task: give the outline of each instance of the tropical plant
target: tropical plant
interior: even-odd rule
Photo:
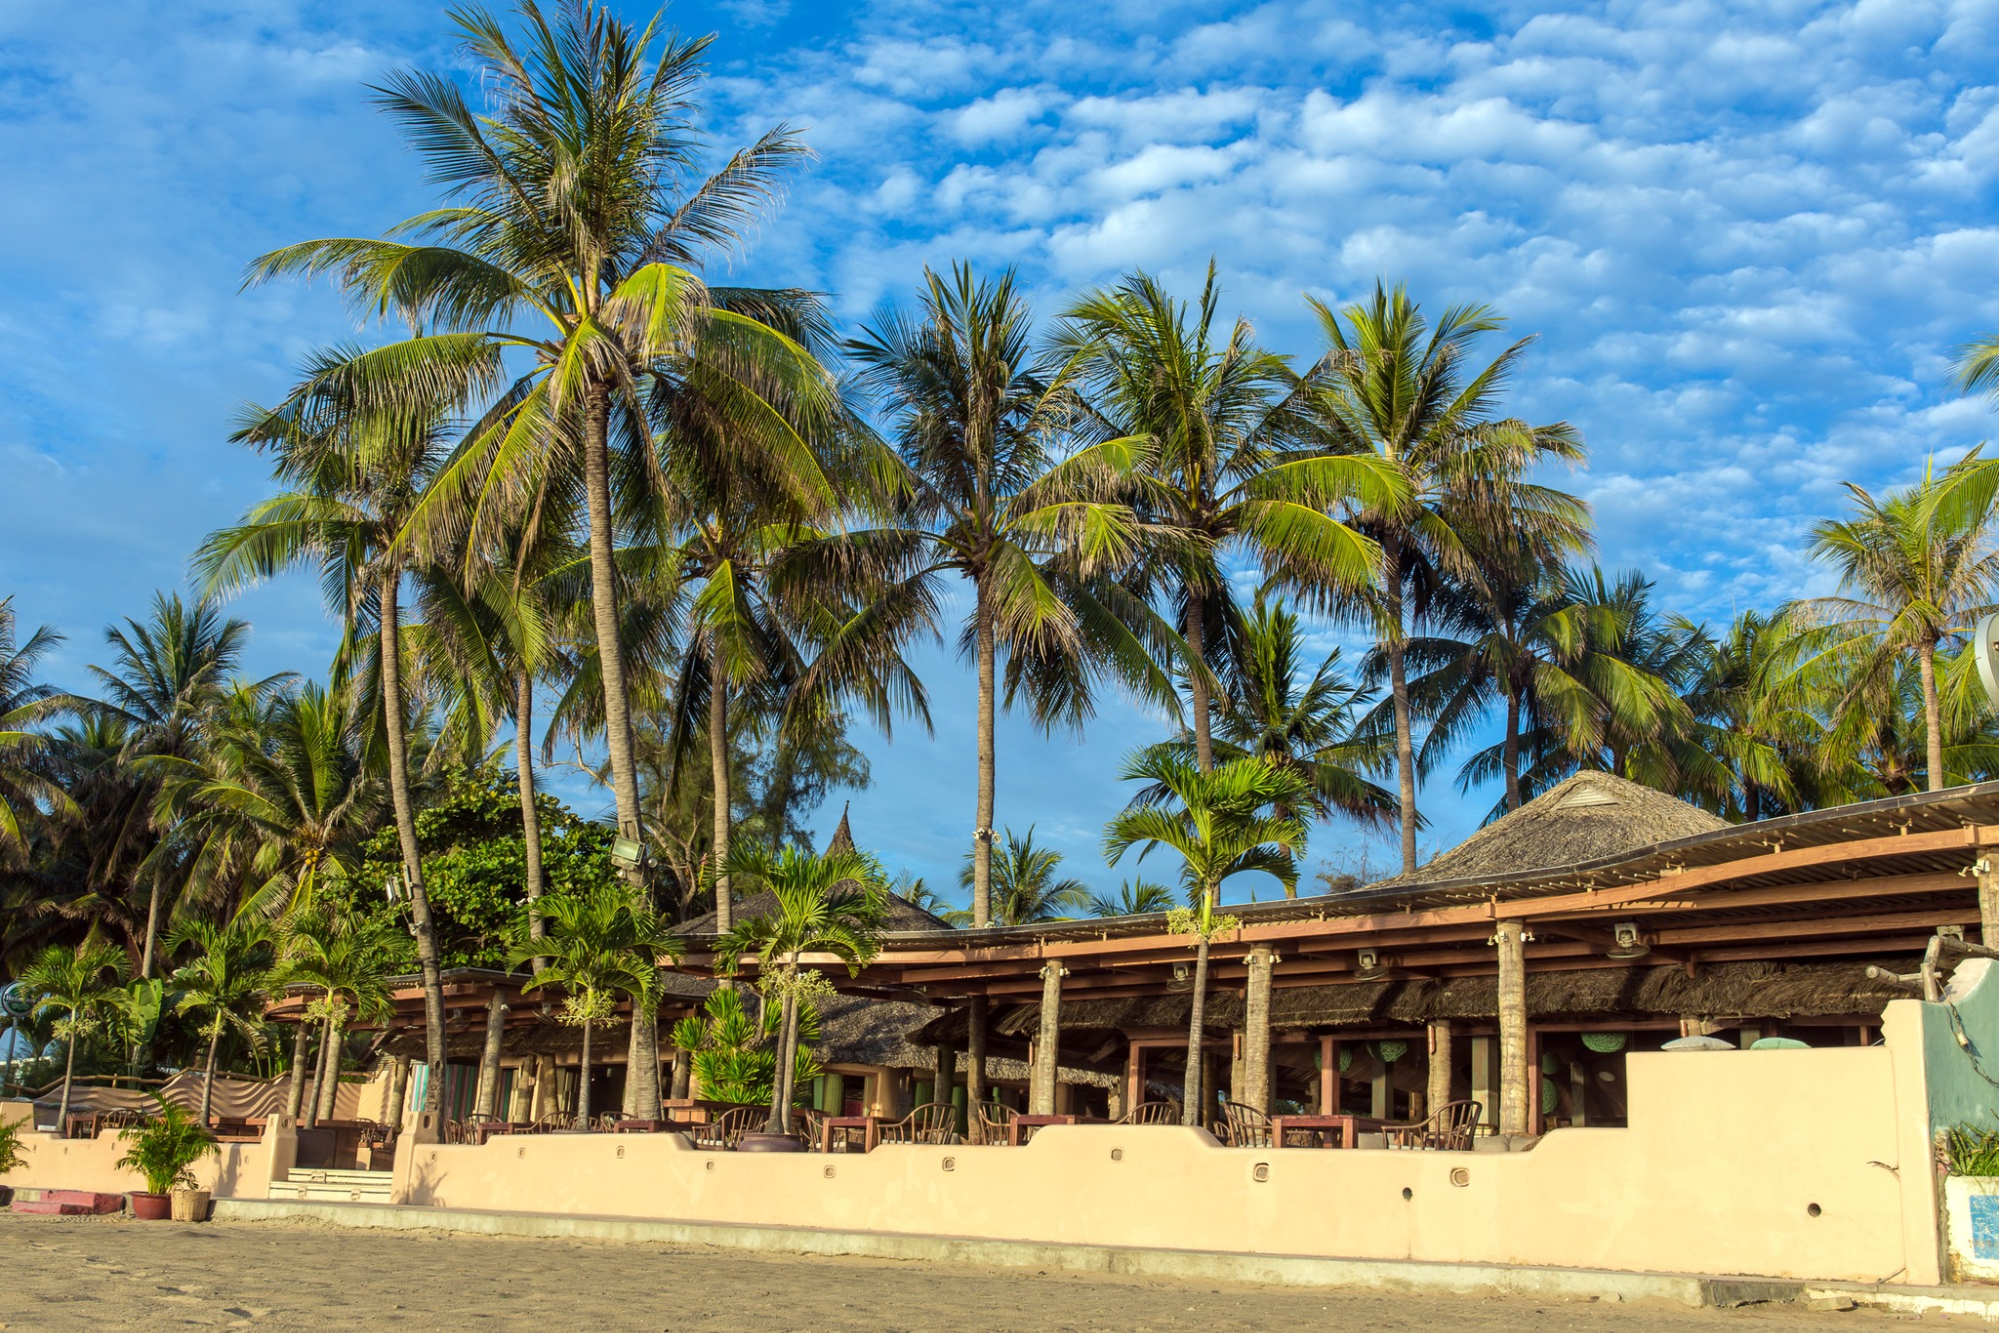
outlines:
[[[1993,609],[1999,566],[1990,536],[1991,510],[1969,510],[1947,503],[1958,480],[1942,483],[1927,473],[1921,483],[1877,498],[1862,487],[1847,484],[1855,513],[1851,517],[1814,524],[1811,556],[1834,567],[1841,580],[1841,595],[1799,601],[1787,610],[1807,636],[1808,651],[1800,656],[1799,669],[1807,672],[1823,658],[1836,658],[1847,684],[1842,709],[1880,707],[1893,690],[1899,665],[1913,659],[1921,686],[1926,781],[1930,792],[1946,787],[1945,734],[1937,666],[1939,652],[1953,649],[1981,615]]]
[[[1069,308],[1054,342],[1087,405],[1087,430],[1137,452],[1145,466],[1134,490],[1136,510],[1150,525],[1144,554],[1121,578],[1141,599],[1167,603],[1183,637],[1179,665],[1191,699],[1193,740],[1199,769],[1213,769],[1211,658],[1237,614],[1225,566],[1232,553],[1248,554],[1273,578],[1344,596],[1380,583],[1380,545],[1338,516],[1346,508],[1396,509],[1407,493],[1401,477],[1366,453],[1334,454],[1309,439],[1299,383],[1282,357],[1258,345],[1247,319],[1221,323],[1218,272],[1211,261],[1198,302],[1190,309],[1143,272],[1081,298]]]
[[[701,1013],[680,1019],[670,1035],[675,1046],[688,1053],[704,1100],[743,1105],[769,1105],[775,1095],[779,1054],[774,1042],[782,1027],[782,1005],[761,1004],[752,1018],[742,989],[718,988],[705,999]],[[800,1004],[792,1081],[794,1107],[809,1099],[811,1083],[821,1072],[810,1051],[819,1036],[817,1009],[807,999]]]
[[[169,955],[191,948],[193,956],[172,975],[179,992],[176,1012],[206,1015],[200,1031],[208,1039],[198,1124],[209,1125],[218,1052],[223,1035],[233,1030],[255,1052],[263,1046],[262,1028],[257,1021],[263,995],[273,984],[272,934],[267,924],[255,918],[243,918],[224,927],[196,919],[177,928],[167,939]]]
[[[284,921],[279,936],[279,966],[272,981],[313,986],[320,994],[308,1007],[302,1022],[318,1019],[323,1025],[317,1101],[307,1114],[306,1125],[333,1118],[336,1112],[344,1026],[350,1016],[377,1018],[392,1010],[388,976],[408,957],[409,939],[399,924],[392,919],[319,907],[297,910]],[[295,1086],[305,1077],[303,1070],[293,1070]]]
[[[56,1121],[58,1128],[66,1125],[74,1077],[78,1044],[115,1021],[126,969],[122,950],[98,940],[87,940],[77,948],[49,945],[16,980],[33,1002],[33,1014],[59,1010],[66,1013],[54,1025],[54,1036],[66,1045],[65,1065]]]
[[[17,618],[10,596],[0,599],[0,865],[24,858],[28,828],[47,810],[73,814],[74,801],[47,769],[47,737],[28,728],[49,716],[58,706],[56,690],[33,680],[40,659],[62,642],[62,636],[44,625],[22,642],[18,638]]]
[[[28,1165],[21,1151],[23,1127],[32,1123],[30,1119],[10,1120],[0,1118],[0,1176]]]
[[[1034,845],[1034,827],[1030,826],[1025,835],[1014,835],[1008,827],[992,865],[992,925],[1011,926],[1032,922],[1060,920],[1082,909],[1089,901],[1089,890],[1080,880],[1057,875],[1063,853]],[[975,888],[976,855],[968,852],[959,876],[960,889]],[[970,912],[956,911],[944,914],[945,920],[956,926],[973,925]]]
[[[1391,292],[1377,284],[1370,300],[1339,310],[1310,298],[1327,350],[1305,377],[1309,387],[1299,411],[1308,413],[1323,449],[1375,459],[1402,483],[1388,503],[1363,503],[1354,525],[1380,545],[1383,577],[1368,596],[1332,589],[1326,599],[1336,613],[1371,624],[1386,664],[1395,741],[1404,872],[1415,869],[1417,832],[1415,720],[1406,667],[1406,645],[1443,589],[1481,577],[1471,551],[1478,536],[1511,533],[1545,564],[1585,546],[1588,510],[1578,498],[1526,479],[1545,462],[1582,460],[1585,448],[1567,423],[1538,426],[1494,415],[1501,395],[1532,340],[1518,340],[1475,373],[1467,365],[1474,343],[1503,325],[1491,308],[1478,305],[1452,307],[1432,326],[1399,285]]]
[[[145,1178],[148,1193],[163,1195],[177,1189],[198,1187],[198,1180],[190,1169],[205,1156],[219,1153],[219,1147],[202,1122],[196,1120],[183,1106],[155,1097],[156,1110],[145,1125],[122,1128],[119,1139],[131,1146],[115,1165],[119,1168],[135,1170]]]
[[[800,556],[879,573],[890,581],[843,635],[887,643],[934,624],[947,576],[969,582],[973,597],[959,647],[974,660],[978,683],[977,758],[971,921],[978,926],[990,924],[995,768],[996,671],[1002,653],[1008,655],[1008,701],[1025,685],[1038,721],[1081,720],[1092,710],[1088,663],[1103,663],[1145,697],[1171,704],[1172,684],[1153,665],[1148,643],[1126,627],[1135,621],[1085,593],[1083,578],[1123,564],[1136,552],[1139,532],[1129,508],[1111,494],[1133,463],[1126,442],[1112,439],[1058,461],[1054,444],[1073,414],[1074,396],[1036,374],[1031,313],[1010,271],[989,280],[960,263],[946,276],[926,269],[919,318],[888,308],[845,345],[861,390],[873,396],[891,432],[901,467],[889,485],[892,525],[844,535]],[[1068,664],[1059,687],[1030,681],[1034,664]]]
[[[670,440],[649,428],[648,392],[670,399],[692,364],[736,383],[703,386],[705,402],[727,403],[741,432],[728,436],[731,449],[788,452],[799,447],[763,387],[779,384],[784,406],[806,412],[838,401],[832,379],[797,342],[772,325],[797,304],[797,293],[710,287],[695,272],[704,259],[729,257],[749,224],[776,196],[784,170],[805,152],[792,130],[777,127],[685,194],[677,194],[697,150],[695,93],[709,39],[681,40],[653,22],[635,29],[596,4],[572,4],[552,19],[532,0],[522,0],[523,46],[484,10],[454,12],[479,87],[492,91],[486,113],[473,109],[458,78],[411,71],[390,77],[382,101],[454,202],[406,221],[386,240],[339,238],[299,243],[260,258],[251,277],[333,274],[361,309],[408,318],[423,331],[378,353],[382,367],[421,366],[434,383],[480,386],[500,379],[510,354],[530,361],[434,486],[418,528],[429,543],[483,546],[493,531],[517,520],[521,501],[551,469],[580,475],[586,511],[592,612],[614,799],[621,833],[638,836],[638,798],[613,546],[621,521],[612,494],[644,494]]]
[[[1117,896],[1091,895],[1089,902],[1091,914],[1097,917],[1116,917],[1155,914],[1169,911],[1176,906],[1176,900],[1168,887],[1139,878],[1121,882]]]
[[[1187,1125],[1200,1125],[1203,1111],[1201,1075],[1209,944],[1214,937],[1234,928],[1232,920],[1218,910],[1221,884],[1237,875],[1258,871],[1275,877],[1290,893],[1299,874],[1295,858],[1305,839],[1304,821],[1295,814],[1277,815],[1277,809],[1297,810],[1312,790],[1300,772],[1262,757],[1236,759],[1207,770],[1154,748],[1132,757],[1120,777],[1164,786],[1179,808],[1137,803],[1114,817],[1105,829],[1105,857],[1113,867],[1132,846],[1142,843],[1141,858],[1161,845],[1179,854],[1188,907],[1176,910],[1169,920],[1169,933],[1195,937],[1195,963],[1187,1061],[1185,1116]]]
[[[790,846],[776,853],[763,848],[740,848],[732,857],[731,870],[770,892],[773,909],[742,921],[716,943],[716,957],[732,975],[747,954],[759,962],[759,984],[767,1002],[778,1004],[781,1016],[775,1047],[779,1053],[796,1052],[800,1045],[800,1013],[831,986],[818,970],[801,968],[800,959],[807,953],[830,953],[854,975],[876,954],[885,893],[871,860],[852,849],[830,849],[821,855]],[[796,1061],[779,1061],[766,1132],[788,1134],[796,1088]]]
[[[1945,1167],[1950,1175],[1966,1177],[1999,1177],[1999,1130],[1981,1128],[1965,1123],[1949,1128],[1943,1135],[1942,1152]]]

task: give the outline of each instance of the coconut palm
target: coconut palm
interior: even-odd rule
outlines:
[[[1308,298],[1327,347],[1305,378],[1310,386],[1300,410],[1310,414],[1316,436],[1329,451],[1374,459],[1402,482],[1393,503],[1361,505],[1354,526],[1380,544],[1384,577],[1366,598],[1338,592],[1327,601],[1335,612],[1371,623],[1386,662],[1395,739],[1404,871],[1415,869],[1417,828],[1415,723],[1405,653],[1412,630],[1429,616],[1434,601],[1453,582],[1477,582],[1480,572],[1471,552],[1478,535],[1513,534],[1545,562],[1585,547],[1587,507],[1572,495],[1525,479],[1544,462],[1579,462],[1585,454],[1579,435],[1566,423],[1537,426],[1495,415],[1501,395],[1532,340],[1517,340],[1480,370],[1468,365],[1475,342],[1502,327],[1502,320],[1485,305],[1452,306],[1432,326],[1402,287],[1389,291],[1377,284],[1370,300],[1339,309]]]
[[[1155,526],[1155,540],[1124,580],[1143,597],[1166,600],[1184,637],[1183,674],[1190,694],[1194,745],[1200,768],[1214,767],[1211,661],[1237,611],[1225,566],[1231,555],[1248,555],[1275,578],[1329,591],[1369,589],[1379,583],[1380,545],[1335,514],[1351,505],[1395,508],[1405,492],[1400,478],[1368,455],[1337,456],[1308,442],[1299,383],[1283,358],[1259,346],[1247,320],[1220,321],[1217,271],[1211,261],[1198,302],[1190,309],[1143,272],[1085,296],[1070,307],[1055,341],[1076,379],[1097,435],[1141,441],[1149,467],[1136,492],[1138,511]]]
[[[515,932],[513,956],[516,965],[542,958],[545,962],[523,991],[559,988],[566,994],[558,1020],[581,1029],[581,1050],[577,1126],[587,1126],[591,1115],[590,1086],[592,1036],[596,1025],[612,1018],[619,995],[633,997],[634,1009],[656,994],[658,959],[634,947],[633,896],[628,886],[601,883],[581,892],[551,896],[543,901],[544,936],[531,936],[525,911]]]
[[[390,77],[380,98],[454,202],[401,223],[391,240],[336,238],[291,245],[257,260],[250,277],[332,274],[361,309],[404,317],[425,331],[382,352],[381,364],[421,365],[435,383],[486,384],[505,374],[504,358],[523,354],[530,366],[453,461],[416,526],[428,543],[482,546],[495,528],[516,521],[522,501],[550,469],[580,475],[588,519],[591,600],[613,791],[621,833],[638,835],[638,798],[613,549],[622,522],[612,496],[643,494],[659,469],[661,440],[648,427],[647,389],[667,395],[689,375],[743,376],[734,389],[705,385],[705,402],[726,404],[741,429],[730,440],[740,454],[800,448],[787,423],[838,400],[832,380],[806,351],[769,322],[797,304],[798,293],[709,287],[696,272],[703,262],[730,257],[747,227],[776,197],[784,172],[805,150],[790,128],[775,128],[686,193],[678,193],[698,149],[696,92],[709,39],[684,40],[663,31],[658,18],[637,29],[592,3],[569,5],[551,19],[534,0],[522,0],[520,44],[486,11],[453,13],[475,72],[470,84],[492,91],[487,111],[474,110],[459,78],[412,71]],[[782,386],[789,417],[749,380]],[[695,351],[706,371],[689,372]]]
[[[76,947],[49,945],[16,980],[33,1002],[33,1014],[38,1016],[53,1009],[66,1012],[56,1023],[54,1035],[65,1043],[66,1058],[56,1123],[59,1129],[66,1126],[79,1043],[114,1020],[126,973],[123,951],[91,937]]]
[[[1240,758],[1206,769],[1153,747],[1131,758],[1120,777],[1165,787],[1178,807],[1134,803],[1107,825],[1104,846],[1106,859],[1113,867],[1132,846],[1142,843],[1141,858],[1161,845],[1179,854],[1188,907],[1173,912],[1169,932],[1194,935],[1196,954],[1187,1059],[1185,1124],[1201,1125],[1203,1103],[1200,1089],[1209,947],[1212,938],[1232,928],[1234,922],[1218,910],[1221,885],[1236,875],[1259,871],[1277,878],[1288,894],[1294,891],[1298,875],[1296,856],[1305,842],[1305,822],[1295,814],[1279,815],[1277,810],[1297,811],[1312,792],[1306,777],[1296,769],[1263,757]]]
[[[1679,760],[1678,767],[1693,780],[1682,785],[1684,796],[1732,819],[1749,822],[1817,805],[1832,758],[1821,753],[1828,740],[1826,723],[1814,710],[1812,692],[1795,679],[1790,667],[1799,643],[1785,620],[1752,610],[1739,613],[1719,638],[1704,627],[1683,623],[1680,629],[1694,649],[1697,665],[1680,693],[1693,721],[1684,745],[1692,754]]]
[[[819,973],[800,968],[805,954],[830,954],[855,975],[877,952],[885,893],[871,859],[851,849],[830,849],[821,855],[789,846],[775,853],[763,848],[741,848],[733,855],[731,871],[772,894],[773,910],[745,919],[717,942],[716,953],[725,968],[733,974],[746,954],[757,958],[764,993],[782,1006],[776,1050],[780,1053],[767,1133],[789,1134],[797,1061],[785,1058],[799,1047],[800,1009],[820,989],[830,989]]]
[[[59,708],[55,688],[35,682],[34,674],[40,659],[62,642],[63,636],[44,625],[22,642],[18,637],[17,617],[10,596],[0,599],[0,864],[20,860],[26,851],[28,829],[46,809],[74,814],[75,804],[47,769],[47,737],[28,728]]]
[[[1838,571],[1841,594],[1794,603],[1788,613],[1807,631],[1809,647],[1797,665],[1804,672],[1830,657],[1842,664],[1848,681],[1848,702],[1877,706],[1892,696],[1899,666],[1912,659],[1920,682],[1927,786],[1931,792],[1946,787],[1945,734],[1937,667],[1939,650],[1952,650],[1993,605],[1999,569],[1990,534],[1991,512],[1947,504],[1956,482],[1942,483],[1928,474],[1920,484],[1879,497],[1848,483],[1855,515],[1814,525],[1811,555]]]
[[[1063,853],[1034,845],[1034,829],[1031,825],[1024,836],[1015,836],[1009,828],[1004,831],[1003,842],[992,863],[992,925],[1011,926],[1033,922],[1063,920],[1088,906],[1090,892],[1080,880],[1057,875]],[[959,878],[960,889],[973,889],[976,869],[974,854],[967,854]],[[957,926],[975,925],[968,912],[947,912],[944,919]]]
[[[1127,442],[1114,439],[1060,460],[1054,446],[1073,409],[1073,395],[1035,373],[1032,316],[1011,272],[984,279],[962,263],[945,275],[926,269],[920,315],[887,309],[845,345],[861,390],[875,397],[902,464],[888,488],[894,499],[891,525],[800,553],[806,560],[839,561],[891,580],[844,635],[889,642],[935,623],[946,577],[963,578],[973,594],[959,646],[974,660],[978,683],[977,766],[971,915],[974,926],[990,924],[995,766],[996,671],[1002,653],[1009,657],[1009,700],[1028,679],[1028,663],[1069,663],[1064,690],[1027,688],[1038,721],[1081,720],[1092,710],[1088,663],[1101,664],[1152,701],[1171,703],[1172,683],[1153,666],[1150,645],[1082,587],[1082,578],[1128,561],[1141,534],[1128,508],[1110,498],[1108,484],[1130,471]]]
[[[180,996],[175,1008],[179,1014],[206,1014],[200,1031],[208,1039],[198,1124],[208,1126],[219,1046],[224,1033],[234,1030],[254,1050],[262,1049],[262,1029],[256,1021],[263,996],[272,984],[272,934],[267,923],[254,919],[241,919],[226,926],[196,919],[177,927],[168,937],[167,950],[170,955],[192,948],[193,957],[173,973],[172,981]]]
[[[1121,882],[1117,896],[1092,895],[1089,900],[1091,915],[1098,917],[1116,917],[1155,914],[1170,911],[1177,903],[1171,891],[1163,885],[1146,881],[1142,878]]]

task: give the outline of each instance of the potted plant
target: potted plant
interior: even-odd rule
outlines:
[[[119,1135],[132,1146],[116,1166],[138,1171],[146,1180],[147,1191],[130,1193],[129,1200],[135,1218],[161,1221],[171,1216],[197,1222],[206,1214],[209,1193],[198,1189],[198,1181],[190,1169],[206,1154],[220,1152],[212,1138],[184,1107],[157,1099],[161,1111],[147,1126],[124,1129]]]
[[[20,1151],[22,1127],[29,1122],[0,1119],[0,1176],[23,1166],[27,1163]],[[11,1203],[13,1188],[0,1184],[0,1207],[4,1207]]]

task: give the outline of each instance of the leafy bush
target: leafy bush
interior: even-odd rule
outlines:
[[[1965,1123],[1946,1131],[1943,1148],[1946,1166],[1951,1175],[1971,1177],[1999,1177],[1999,1129],[1983,1130]]]
[[[761,1019],[751,1016],[739,989],[717,989],[705,1000],[702,1014],[684,1017],[671,1031],[672,1044],[689,1053],[702,1098],[714,1101],[769,1106],[773,1096],[778,1057],[774,1047],[779,1007],[771,1003],[760,1006]],[[809,1049],[819,1036],[818,1017],[808,1002],[801,1005],[799,1019],[800,1040],[794,1079],[795,1105],[809,1105],[812,1082],[821,1072]]]
[[[155,1098],[161,1111],[149,1125],[121,1130],[120,1137],[132,1146],[115,1166],[135,1170],[145,1177],[149,1194],[165,1194],[178,1187],[193,1187],[199,1184],[190,1169],[206,1154],[219,1153],[219,1148],[208,1133],[183,1106]]]
[[[26,1165],[26,1159],[20,1154],[22,1129],[29,1121],[10,1121],[0,1120],[0,1175]]]

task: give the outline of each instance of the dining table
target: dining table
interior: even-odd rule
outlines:
[[[1314,1139],[1313,1147],[1356,1148],[1359,1133],[1379,1133],[1388,1122],[1382,1118],[1346,1113],[1273,1114],[1269,1119],[1272,1147],[1287,1147],[1287,1135],[1293,1133],[1310,1133]],[[1324,1142],[1330,1134],[1334,1138],[1330,1146]]]
[[[851,1131],[862,1131],[863,1151],[870,1152],[879,1144],[881,1127],[892,1119],[878,1115],[862,1114],[854,1115],[826,1116],[822,1119],[820,1133],[820,1150],[831,1153],[836,1136],[851,1144]]]
[[[1048,1126],[1059,1125],[1077,1125],[1096,1119],[1074,1113],[1055,1113],[1037,1114],[1029,1113],[1016,1115],[1008,1121],[1008,1141],[1011,1146],[1021,1146],[1030,1136],[1032,1131]]]

